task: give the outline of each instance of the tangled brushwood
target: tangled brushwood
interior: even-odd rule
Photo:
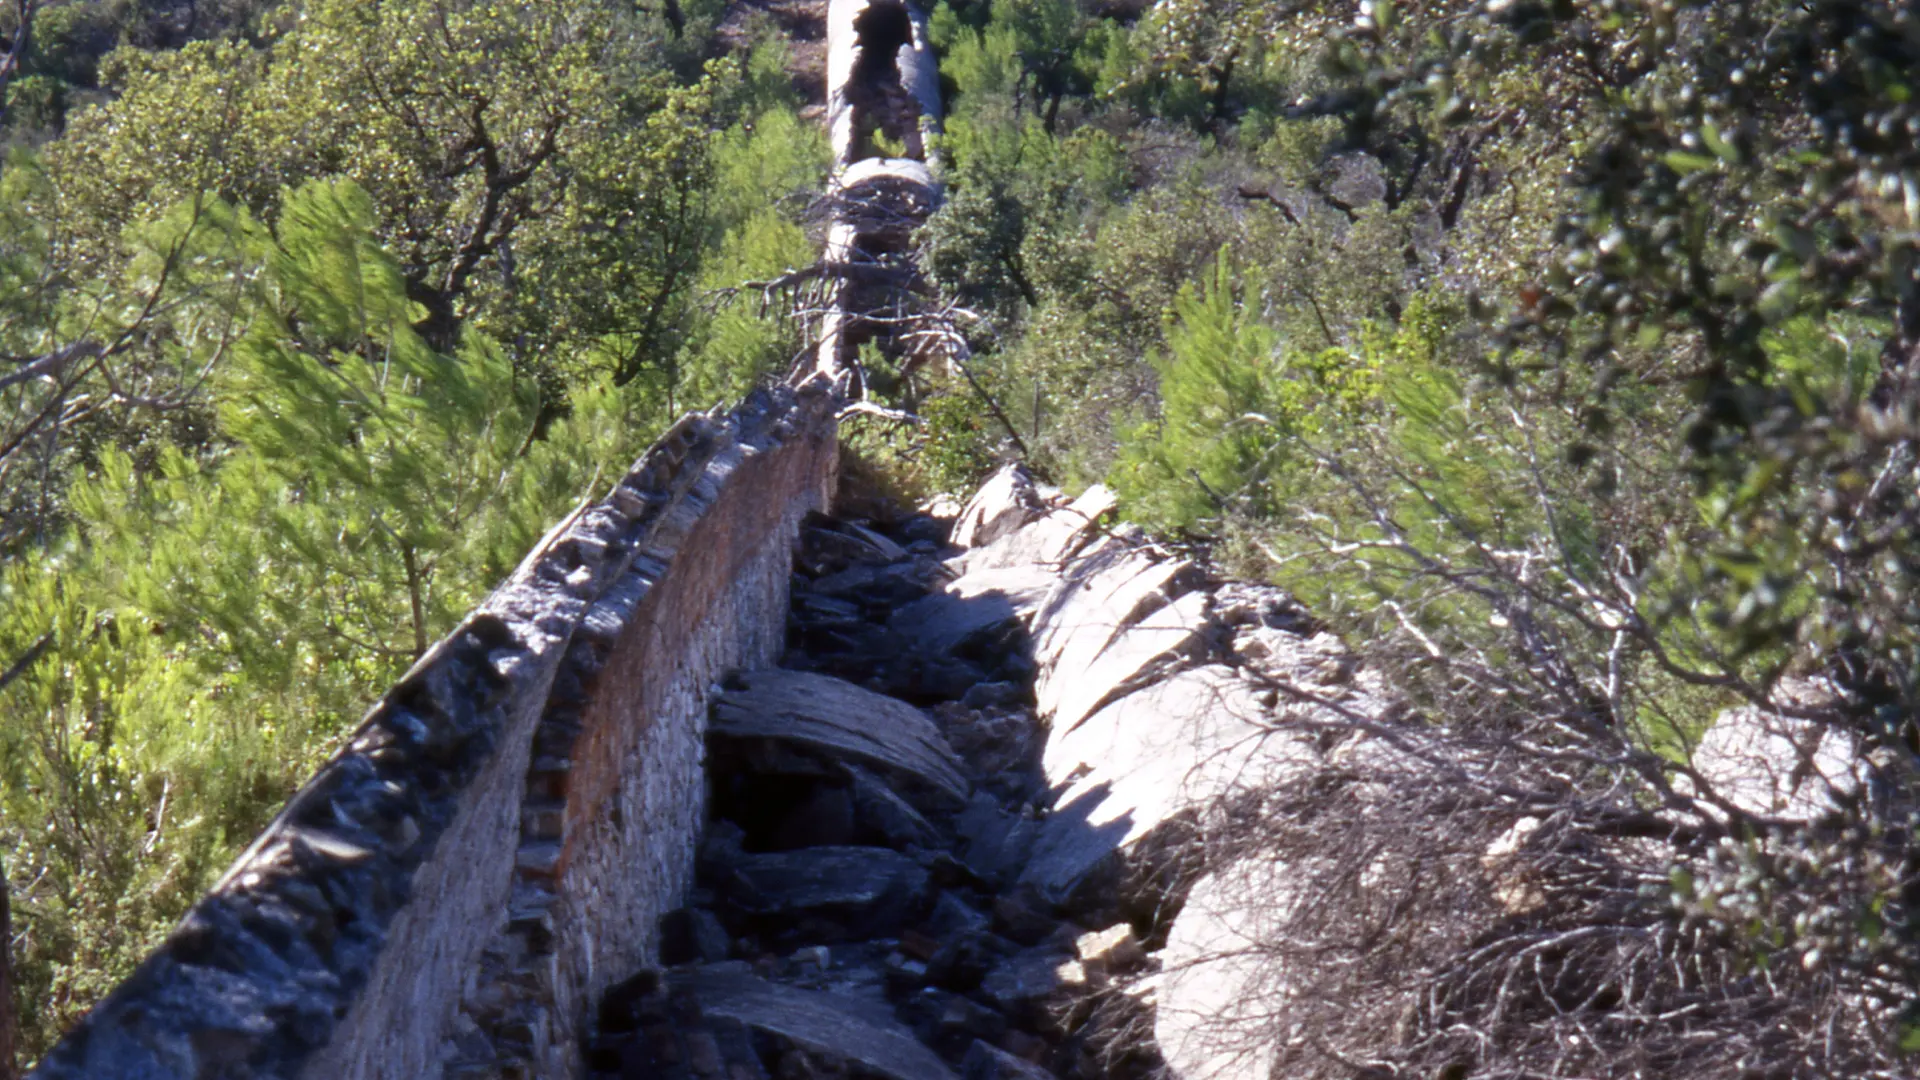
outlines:
[[[1420,722],[1383,725],[1356,717],[1313,733],[1328,767],[1243,798],[1205,830],[1183,921],[1229,910],[1239,922],[1199,958],[1237,986],[1231,1002],[1202,1026],[1215,1055],[1273,1056],[1275,1077],[1903,1077],[1916,949],[1909,918],[1916,881],[1910,827],[1883,808],[1867,814],[1863,790],[1833,798],[1815,775],[1825,812],[1810,818],[1750,813],[1703,789],[1665,801],[1632,767],[1577,746],[1548,747],[1537,724],[1472,734]]]
[[[1487,281],[1443,259],[1391,324],[1328,363],[1281,345],[1253,314],[1266,296],[1228,263],[1174,305],[1182,339],[1160,371],[1161,407],[1123,495],[1288,587],[1365,651],[1405,705],[1392,722],[1359,714],[1315,732],[1322,766],[1254,792],[1204,832],[1181,922],[1205,924],[1208,910],[1257,916],[1187,952],[1239,988],[1200,1022],[1224,1054],[1273,1055],[1285,1077],[1907,1077],[1920,1050],[1920,880],[1915,753],[1920,746],[1920,396],[1910,372],[1920,351],[1920,109],[1908,84],[1920,61],[1920,13],[1910,4],[1861,0],[1360,6],[1335,50],[1332,86],[1294,112],[1343,122],[1342,148],[1393,164],[1392,144],[1452,138],[1490,121],[1506,72],[1537,64],[1582,143],[1549,247],[1496,304],[1459,296]],[[1184,502],[1158,495],[1183,479]]]

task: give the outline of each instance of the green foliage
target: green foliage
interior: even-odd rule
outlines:
[[[259,272],[221,383],[221,451],[200,461],[169,447],[151,470],[110,449],[71,494],[73,526],[65,542],[9,568],[0,637],[12,657],[46,634],[53,650],[0,692],[11,771],[0,831],[14,847],[15,914],[27,937],[17,951],[36,1046],[114,980],[326,752],[363,706],[511,567],[541,530],[589,491],[598,471],[633,454],[646,429],[621,423],[609,391],[583,392],[581,408],[525,453],[539,403],[496,346],[470,331],[455,354],[435,351],[412,328],[401,265],[375,242],[373,200],[350,182],[312,183],[287,194],[273,235],[220,206],[199,209]],[[183,227],[188,217],[174,213],[159,230]]]
[[[20,937],[14,949],[29,1057],[125,973],[326,753],[363,707],[523,555],[553,521],[596,490],[689,401],[709,406],[783,370],[798,348],[798,329],[743,282],[774,277],[813,261],[802,217],[826,175],[825,136],[799,119],[784,40],[763,24],[742,56],[719,55],[719,0],[695,0],[648,13],[598,0],[530,6],[459,0],[307,0],[269,10],[248,0],[208,0],[160,15],[122,2],[41,7],[25,69],[8,86],[13,149],[0,179],[0,553],[0,667],[23,661],[0,691],[0,830]]]
[[[1017,305],[1036,306],[1048,297],[1085,288],[1095,250],[1088,225],[1124,187],[1124,165],[1118,143],[1103,131],[1091,130],[1060,137],[1048,133],[1036,119],[1012,127],[981,121],[956,120],[946,146],[958,163],[952,171],[950,197],[921,234],[922,264],[941,287],[966,304],[1003,317],[1012,316]]]
[[[1057,129],[1063,104],[1071,97],[1091,92],[1109,49],[1109,37],[1118,31],[1109,21],[1090,19],[1073,0],[1002,0],[988,8],[984,25],[970,26],[944,2],[935,9],[930,26],[933,43],[942,55],[942,72],[960,94],[955,113],[964,117],[993,98],[1010,99],[1017,112],[1030,107],[1050,134]]]
[[[1184,286],[1173,303],[1173,324],[1167,333],[1169,354],[1154,365],[1159,375],[1160,417],[1135,431],[1123,442],[1123,459],[1114,481],[1132,516],[1181,529],[1235,509],[1257,514],[1268,508],[1257,504],[1275,491],[1267,481],[1277,470],[1281,434],[1294,425],[1304,404],[1276,355],[1280,340],[1274,330],[1258,322],[1235,295],[1233,270],[1223,251],[1203,287]]]
[[[673,395],[682,406],[703,407],[736,399],[754,385],[786,373],[801,348],[791,325],[764,307],[758,294],[748,291],[726,298],[705,324],[696,343],[689,346],[677,372]],[[704,292],[715,293],[749,282],[771,280],[811,262],[814,252],[802,228],[771,209],[763,209],[727,233],[704,278]]]
[[[918,460],[933,490],[956,495],[971,492],[998,464],[996,433],[976,398],[963,388],[955,387],[943,393],[931,395],[921,403],[920,414],[926,425],[926,442]]]
[[[372,197],[378,234],[400,259],[411,298],[427,308],[416,321],[438,348],[451,347],[462,320],[477,319],[512,349],[522,370],[534,370],[618,334],[616,375],[629,380],[642,365],[664,363],[660,322],[681,311],[707,236],[705,138],[714,121],[711,82],[676,89],[659,69],[645,33],[616,8],[591,0],[538,6],[421,0],[382,5],[309,0],[295,25],[264,51],[238,41],[195,42],[173,52],[119,51],[103,71],[117,92],[111,103],[79,112],[46,154],[53,187],[41,209],[74,228],[75,255],[94,267],[111,260],[118,230],[198,192],[211,193],[260,213],[272,213],[282,188],[313,178],[344,174]],[[739,82],[730,66],[713,78]]]

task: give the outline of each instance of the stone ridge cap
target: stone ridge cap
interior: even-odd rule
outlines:
[[[514,614],[527,612],[527,588],[551,593],[555,580],[540,573],[580,557],[566,546],[583,540],[604,543],[605,520],[585,521],[593,510],[626,517],[650,531],[659,524],[664,507],[685,497],[707,466],[728,444],[766,441],[768,429],[796,407],[792,396],[756,391],[734,408],[688,413],[675,423],[597,503],[585,500],[537,541],[513,572],[449,633],[431,645],[366,713],[344,745],[318,767],[209,891],[221,893],[265,846],[279,827],[302,819],[303,800],[325,793],[320,783],[328,772],[348,758],[377,748],[362,746],[363,737],[390,719],[398,699],[421,689],[433,670],[474,634],[482,644],[513,632]],[[596,568],[590,597],[561,579],[557,584],[582,602],[565,635],[554,635],[552,624],[538,627],[554,637],[562,652],[579,618],[621,574],[642,545],[629,538],[620,564]],[[716,423],[732,430],[715,431]]]
[[[391,920],[409,904],[414,873],[431,859],[470,785],[488,765],[517,715],[531,711],[534,720],[579,621],[676,511],[704,514],[714,493],[697,489],[711,462],[727,453],[754,453],[832,428],[838,392],[818,376],[787,386],[756,390],[733,408],[685,415],[597,503],[583,504],[541,539],[511,575],[404,673],[146,960],[57,1043],[33,1074],[37,1077],[250,1075],[291,1077],[328,1039],[378,962]]]

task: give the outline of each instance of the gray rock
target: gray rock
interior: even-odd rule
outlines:
[[[910,549],[919,544],[929,544],[937,547],[947,541],[953,525],[951,515],[944,518],[931,506],[921,508],[923,512],[913,514],[895,523],[894,530],[896,534],[908,540]],[[953,508],[957,514],[958,502],[953,502]]]
[[[1235,634],[1232,645],[1235,656],[1242,664],[1264,675],[1300,686],[1322,688],[1323,692],[1350,683],[1360,661],[1337,637],[1325,631],[1309,636],[1263,626],[1241,627]]]
[[[848,766],[847,771],[852,781],[851,792],[856,821],[860,828],[870,830],[891,846],[932,848],[942,845],[943,841],[940,831],[882,780],[873,774],[856,766]]]
[[[927,962],[909,957],[899,951],[889,954],[883,961],[882,972],[887,985],[896,994],[908,993],[924,985],[928,976]]]
[[[977,1039],[972,1045],[961,1064],[962,1080],[1054,1080],[1053,1074],[1037,1065],[1008,1053]]]
[[[697,997],[704,1015],[731,1019],[791,1042],[802,1049],[898,1080],[956,1080],[955,1075],[934,1053],[916,1041],[908,1030],[882,1018],[854,1009],[836,995],[777,985],[750,975],[718,970],[696,969],[672,975],[672,985]]]
[[[1024,696],[1024,692],[1020,686],[1011,682],[988,682],[978,684],[970,688],[960,700],[963,705],[971,709],[982,709],[997,706],[1017,705]]]
[[[977,987],[989,972],[1020,952],[1020,945],[987,931],[968,931],[948,937],[938,952],[927,964],[929,983],[957,990],[970,990]]]
[[[906,558],[908,553],[892,541],[857,526],[842,522],[832,522],[825,526],[812,526],[802,531],[801,565],[809,571],[824,574],[837,573],[850,565],[861,563],[887,564]]]
[[[898,562],[907,558],[908,552],[890,539],[866,527],[850,522],[845,522],[841,525],[846,531],[864,541],[884,560],[889,563]]]
[[[867,847],[818,847],[785,852],[738,855],[727,868],[720,886],[729,902],[744,912],[762,917],[795,918],[813,912],[847,920],[863,935],[870,936],[899,925],[925,895],[930,875],[916,860],[888,849]]]
[[[968,933],[979,933],[987,931],[991,921],[989,916],[948,892],[941,892],[937,898],[926,923],[928,929],[935,937],[955,937]]]
[[[980,991],[995,1006],[1008,1013],[1019,1013],[1038,1003],[1067,992],[1082,989],[1088,984],[1083,966],[1072,955],[1050,950],[1027,950],[991,969],[981,982]]]
[[[1009,805],[1029,801],[1040,792],[1025,789],[1047,786],[1038,780],[1039,744],[1044,735],[1031,712],[1023,706],[975,709],[949,704],[932,709],[952,745],[983,784]]]
[[[797,606],[808,603],[805,597],[838,599],[866,605],[900,605],[917,598],[929,591],[919,566],[909,562],[884,565],[857,564],[837,573],[811,582],[806,593],[796,597]]]
[[[977,792],[969,805],[955,820],[955,830],[960,839],[960,856],[967,866],[982,878],[1005,885],[1018,877],[1034,844],[1038,828],[1035,820],[1006,811],[995,798]]]
[[[993,915],[995,930],[1024,945],[1037,945],[1052,938],[1061,930],[1062,922],[1044,910],[1045,905],[1034,900],[1030,889],[1019,889],[1015,893],[1000,895],[993,900]]]
[[[1041,567],[1017,566],[966,574],[926,596],[896,610],[888,621],[888,628],[914,648],[928,655],[944,655],[1011,623],[1017,622],[1044,596],[1054,580],[1050,571]]]
[[[958,994],[943,994],[935,1021],[936,1030],[943,1036],[982,1039],[998,1038],[1007,1029],[1008,1021],[1004,1015]]]
[[[785,741],[830,758],[874,767],[912,778],[937,802],[955,806],[964,804],[970,790],[958,760],[933,722],[917,708],[832,677],[813,673],[768,669],[742,676],[743,688],[722,693],[713,706],[711,734],[724,738]]]
[[[1257,626],[1286,631],[1304,638],[1318,632],[1320,627],[1308,612],[1284,590],[1272,585],[1235,581],[1224,583],[1214,590],[1217,617],[1223,625],[1234,628]]]
[[[700,908],[683,908],[666,914],[661,921],[661,961],[669,966],[694,962],[713,963],[727,960],[732,940],[718,918],[710,911]]]
[[[987,677],[987,673],[969,660],[950,655],[920,656],[909,667],[909,671],[898,691],[917,700],[940,699],[952,700],[960,697]]]
[[[821,591],[797,595],[794,602],[795,616],[809,628],[829,628],[852,629],[862,626],[866,620],[861,608],[853,601]],[[858,574],[864,582],[871,575],[867,567],[857,567],[841,573],[850,575]],[[824,582],[841,579],[842,575],[838,574],[820,580]]]

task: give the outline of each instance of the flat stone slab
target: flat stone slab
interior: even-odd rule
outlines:
[[[1043,672],[1047,677],[1037,693],[1040,711],[1050,728],[1061,733],[1071,732],[1107,703],[1119,697],[1159,666],[1157,662],[1193,648],[1208,625],[1209,596],[1194,591],[1158,608],[1111,636],[1095,654],[1082,660],[1068,658]],[[1096,616],[1082,623],[1082,638],[1097,638],[1103,631]]]
[[[1158,560],[1147,554],[1118,547],[1091,566],[1084,559],[1057,583],[1033,616],[1034,660],[1043,673],[1055,668],[1078,671],[1115,638],[1155,608],[1164,604],[1178,591],[1170,587],[1189,565],[1181,560]]]
[[[1117,498],[1105,486],[1095,485],[1069,504],[1053,510],[1037,520],[967,553],[961,560],[969,574],[1000,568],[1034,565],[1057,569],[1092,540],[1099,531],[1098,520],[1117,505]]]
[[[785,741],[837,760],[843,759],[911,777],[946,801],[964,805],[970,789],[958,759],[932,720],[917,708],[837,678],[813,673],[768,669],[742,676],[743,688],[722,693],[714,701],[710,732],[716,736]]]
[[[1056,583],[1056,576],[1046,568],[1022,565],[969,572],[935,592],[898,609],[889,620],[888,627],[918,649],[934,654],[950,653],[978,635],[1025,617]]]
[[[1031,849],[1036,829],[1036,821],[1007,811],[997,799],[983,793],[976,793],[971,804],[956,818],[955,829],[960,839],[962,861],[977,874],[990,880],[1007,881],[1018,875]]]
[[[881,835],[888,843],[901,848],[916,846],[930,848],[943,846],[940,831],[883,781],[869,772],[850,764],[847,769],[851,782],[851,796],[858,820],[866,827]]]
[[[932,1051],[915,1040],[906,1028],[869,1015],[835,995],[774,984],[747,973],[711,968],[696,968],[669,976],[674,987],[692,992],[704,1015],[728,1018],[786,1039],[810,1051],[832,1057],[896,1080],[957,1080],[956,1074]]]
[[[981,992],[1001,1010],[1010,1013],[1060,994],[1084,988],[1087,983],[1084,968],[1073,956],[1058,952],[1028,950],[1005,961],[988,972],[980,986]]]
[[[1021,878],[1053,903],[1065,903],[1113,858],[1191,808],[1214,804],[1234,791],[1270,786],[1317,762],[1310,748],[1275,726],[1276,717],[1257,690],[1230,668],[1212,665],[1184,671],[1113,701],[1071,731],[1052,730],[1045,754],[1045,775],[1060,791],[1054,812],[1044,819],[1035,847]]]
[[[962,1062],[964,1080],[1054,1080],[1054,1075],[1037,1065],[1015,1056],[976,1038]]]
[[[729,901],[745,911],[764,916],[784,916],[823,911],[859,918],[869,923],[901,920],[927,890],[930,874],[912,858],[882,847],[822,846],[783,852],[733,855],[726,862],[727,879],[721,884]]]

